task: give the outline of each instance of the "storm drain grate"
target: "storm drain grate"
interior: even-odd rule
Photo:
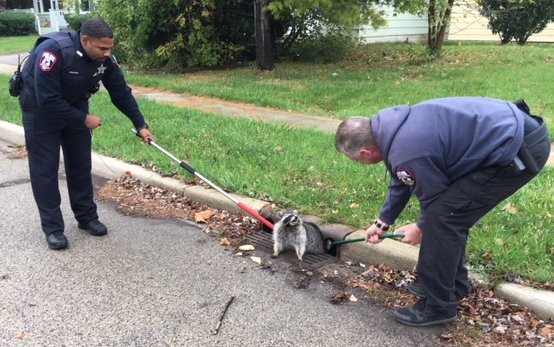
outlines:
[[[273,242],[270,233],[262,231],[257,232],[247,236],[247,243],[253,245],[258,250],[273,254]],[[313,268],[318,268],[328,264],[336,262],[338,258],[326,253],[318,254],[305,253],[303,257],[302,265]],[[292,263],[297,263],[299,262],[294,251],[286,250],[277,257]]]

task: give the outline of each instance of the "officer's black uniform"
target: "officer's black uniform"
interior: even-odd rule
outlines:
[[[96,205],[93,200],[93,190],[91,176],[91,131],[84,124],[88,111],[88,97],[97,90],[99,81],[106,87],[114,104],[131,119],[137,129],[144,127],[146,123],[131,92],[124,79],[123,74],[113,57],[103,62],[93,61],[87,57],[85,51],[81,45],[79,32],[57,32],[39,38],[22,72],[24,86],[19,99],[23,115],[23,122],[28,153],[31,180],[34,197],[38,206],[43,230],[46,235],[64,230],[64,224],[60,208],[61,201],[58,185],[59,150],[62,146],[71,207],[79,224],[85,226],[91,221],[98,218]]]

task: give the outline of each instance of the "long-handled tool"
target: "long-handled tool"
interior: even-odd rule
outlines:
[[[150,141],[149,144],[154,147],[167,156],[179,164],[179,166],[200,179],[206,183],[211,187],[219,192],[253,217],[265,225],[273,231],[274,225],[262,216],[252,209],[243,203],[234,198],[212,182],[200,174],[192,167],[186,163],[180,160],[160,146],[153,141]],[[137,134],[134,129],[132,129],[133,133]]]
[[[364,238],[355,238],[353,239],[333,242],[332,240],[327,240],[325,244],[325,249],[328,251],[332,249],[334,247],[350,243],[361,242],[367,240]],[[383,235],[379,235],[379,239],[392,238],[402,238],[406,235],[402,234],[381,234]]]

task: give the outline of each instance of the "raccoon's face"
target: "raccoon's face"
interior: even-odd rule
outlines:
[[[294,227],[299,225],[300,223],[301,225],[301,220],[299,216],[295,213],[288,213],[284,215],[281,220],[282,220],[283,224],[289,226]]]

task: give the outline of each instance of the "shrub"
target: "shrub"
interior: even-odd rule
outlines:
[[[12,11],[5,11],[0,13],[0,36],[18,36],[27,35],[31,34],[36,33],[35,22],[35,18],[33,14],[28,12]]]
[[[100,14],[114,29],[119,46],[118,57],[137,67],[146,69],[153,68],[177,69],[196,66],[214,66],[224,64],[240,58],[245,49],[244,42],[252,38],[250,33],[254,29],[245,29],[251,22],[244,19],[249,14],[241,15],[248,8],[249,0],[241,0],[221,2],[221,0],[176,0],[168,2],[164,0],[138,1],[134,0],[102,0],[96,7]],[[227,13],[221,13],[216,5],[221,3]],[[238,40],[237,44],[227,40]],[[240,36],[240,30],[246,34]]]
[[[488,18],[489,22],[489,26],[495,34],[499,34],[503,45],[514,39],[521,45],[525,44],[527,40],[532,34],[541,32],[550,21],[554,20],[554,0],[522,0],[518,1],[510,0],[479,0],[480,10],[481,14]]]
[[[287,52],[287,56],[294,60],[315,63],[332,63],[337,62],[343,59],[347,53],[351,51],[355,47],[355,43],[351,36],[344,33],[336,32],[331,33],[317,34],[300,38],[295,41]]]
[[[87,20],[93,18],[93,14],[77,14],[73,13],[75,14],[67,14],[64,16],[70,28],[75,31],[80,30],[82,23]]]

